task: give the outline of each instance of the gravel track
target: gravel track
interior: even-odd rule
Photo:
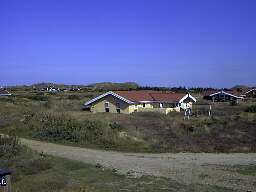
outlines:
[[[238,191],[256,191],[256,175],[243,175],[236,171],[231,170],[230,166],[237,165],[256,165],[256,153],[243,154],[241,153],[232,154],[194,153],[171,153],[157,154],[135,153],[126,153],[91,149],[68,146],[32,140],[21,138],[21,143],[36,151],[51,155],[79,161],[90,164],[100,164],[109,169],[115,169],[120,174],[125,174],[129,176],[136,177],[143,175],[150,175],[158,177],[165,177],[180,183],[191,184],[201,184],[214,185],[222,187],[226,187],[234,189]]]

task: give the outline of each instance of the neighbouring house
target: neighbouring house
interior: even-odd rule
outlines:
[[[248,97],[256,97],[256,89],[255,88],[253,89],[247,90],[244,94]]]
[[[243,100],[244,96],[244,94],[243,92],[233,91],[207,91],[203,93],[203,98],[207,100],[211,100],[213,102],[220,102],[235,101],[239,102]]]
[[[70,91],[80,91],[82,89],[80,88],[71,88]]]
[[[50,87],[46,87],[44,88],[43,88],[39,91],[46,92],[53,92],[60,91],[60,89],[58,88]]]
[[[153,91],[110,91],[97,97],[85,103],[85,105],[90,107],[90,111],[94,113],[99,112],[122,113],[129,114],[135,112],[160,112],[166,114],[174,110],[179,112],[183,103],[189,103],[192,107],[192,102],[196,102],[195,98],[189,94],[180,94],[171,92]]]
[[[4,89],[0,89],[0,96],[11,96],[11,95],[8,91]]]

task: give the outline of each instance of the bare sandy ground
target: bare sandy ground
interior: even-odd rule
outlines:
[[[240,191],[256,191],[256,175],[245,175],[233,170],[231,166],[238,165],[256,165],[256,153],[244,154],[232,154],[190,153],[172,153],[156,154],[134,153],[127,153],[108,151],[90,149],[54,144],[46,142],[42,142],[21,138],[21,143],[36,151],[51,155],[84,162],[90,164],[100,164],[109,169],[115,169],[120,174],[126,174],[130,176],[137,177],[144,175],[150,175],[158,177],[165,177],[180,183],[191,184],[197,183],[201,184],[212,185],[231,188]]]

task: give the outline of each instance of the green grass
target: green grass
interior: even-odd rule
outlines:
[[[69,93],[59,92],[54,95],[46,93],[42,95],[36,92],[18,92],[11,97],[0,99],[0,132],[38,140],[63,144],[68,145],[100,149],[133,152],[153,152],[153,153],[166,152],[256,152],[254,125],[256,121],[256,113],[244,112],[247,107],[253,105],[253,101],[241,103],[233,107],[228,103],[214,103],[212,109],[214,117],[209,119],[205,114],[209,108],[203,105],[194,106],[190,120],[183,121],[183,112],[179,113],[171,113],[166,115],[155,113],[112,114],[101,113],[93,114],[82,110],[84,102],[88,101],[92,95],[99,94],[91,92],[77,93]],[[120,131],[125,132],[128,137],[120,137]],[[47,101],[44,100],[45,96]]]
[[[230,191],[234,191],[233,190],[216,186],[211,186],[196,184],[187,185],[178,183],[166,178],[159,177],[145,176],[138,178],[130,178],[126,176],[116,174],[115,171],[107,170],[101,167],[94,166],[85,164],[80,162],[67,160],[66,159],[51,157],[47,157],[48,161],[55,162],[55,165],[50,169],[41,172],[37,174],[21,176],[21,179],[17,182],[13,183],[13,191],[27,191],[25,192],[34,191],[72,191],[70,190],[79,191],[112,191],[110,192],[119,191],[188,191]]]
[[[237,172],[244,175],[255,175],[256,177],[256,165],[234,165],[236,166],[232,166],[228,167],[229,170]]]

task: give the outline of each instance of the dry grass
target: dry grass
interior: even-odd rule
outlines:
[[[210,119],[206,116],[208,113],[208,106],[204,105],[194,106],[192,115],[189,121],[184,121],[183,118],[184,113],[173,113],[166,115],[151,113],[136,113],[128,115],[122,114],[113,114],[103,113],[93,114],[89,112],[83,111],[83,104],[93,96],[100,93],[77,93],[77,96],[71,96],[75,93],[40,94],[38,95],[49,98],[46,100],[35,99],[38,93],[31,93],[22,92],[13,97],[5,98],[0,98],[0,121],[4,126],[0,127],[2,132],[17,135],[39,139],[74,145],[125,151],[150,152],[162,152],[166,151],[177,152],[181,151],[194,152],[256,152],[255,130],[256,114],[244,112],[247,107],[253,104],[252,101],[241,103],[233,107],[228,103],[212,103],[212,112],[214,116]],[[126,132],[130,137],[120,137],[119,132]],[[136,138],[134,140],[128,138]]]

